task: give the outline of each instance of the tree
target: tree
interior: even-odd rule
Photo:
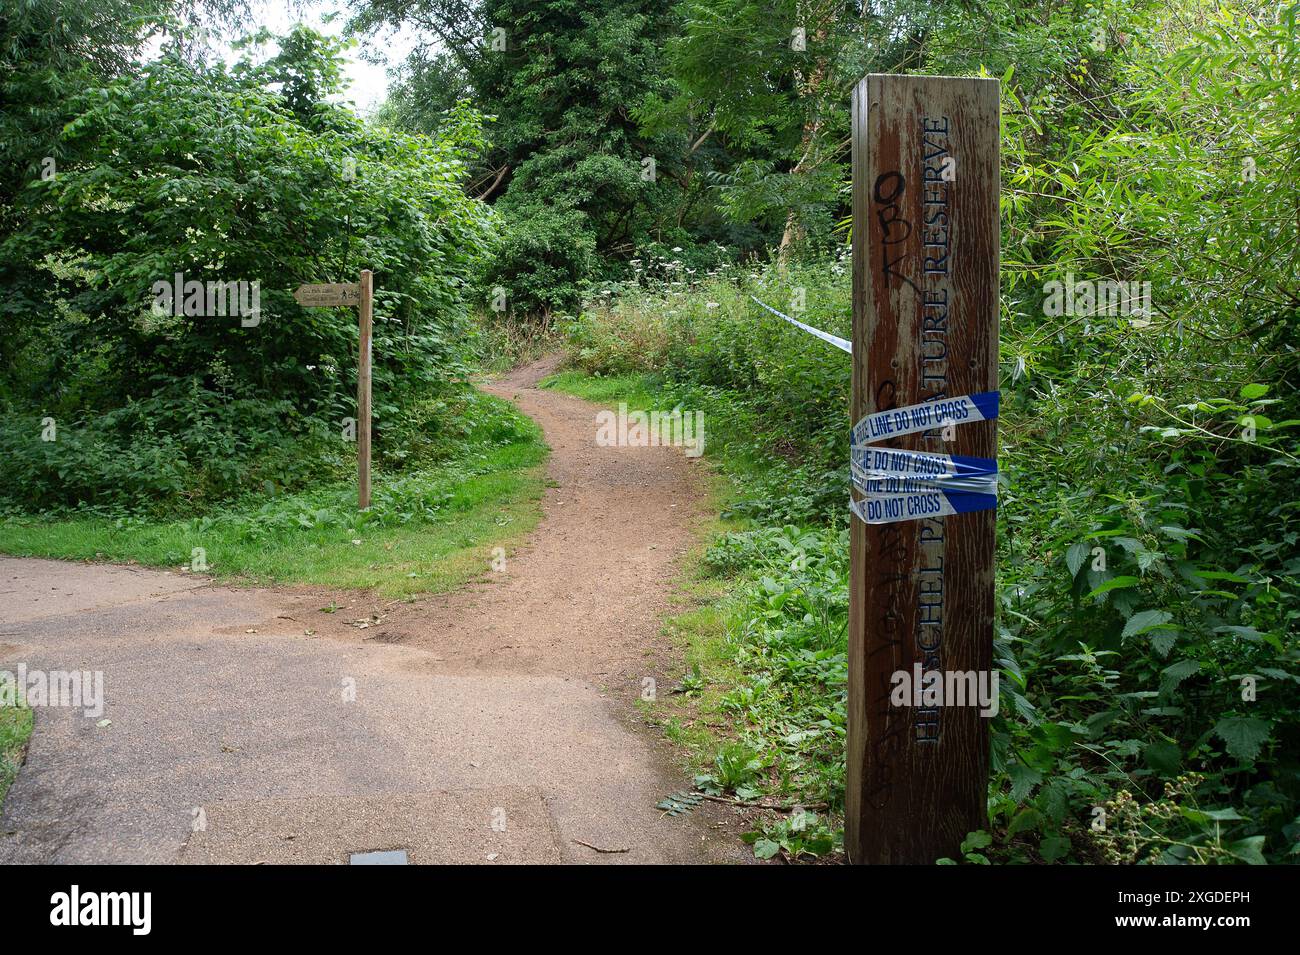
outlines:
[[[489,276],[489,283],[509,282],[513,306],[542,313],[575,306],[578,284],[599,267],[600,260],[627,259],[647,236],[676,225],[672,205],[680,192],[671,180],[682,137],[678,131],[644,135],[634,111],[650,95],[668,92],[660,53],[673,20],[662,5],[644,0],[552,0],[489,0],[473,5],[422,0],[407,4],[375,0],[352,22],[355,29],[407,22],[426,29],[443,49],[422,48],[407,63],[403,81],[391,97],[384,114],[416,128],[432,128],[434,114],[457,96],[470,95],[477,108],[493,116],[491,147],[476,171],[475,194],[498,205],[515,240],[506,244],[513,258]]]
[[[354,310],[301,309],[291,293],[302,282],[355,281],[358,269],[373,269],[377,288],[374,345],[378,428],[404,396],[431,393],[464,376],[467,288],[478,260],[492,238],[492,211],[462,191],[467,162],[482,146],[480,117],[465,106],[445,117],[436,140],[368,125],[345,109],[314,99],[329,92],[338,50],[321,36],[300,28],[267,65],[197,66],[172,53],[72,98],[60,143],[67,160],[52,179],[29,182],[22,195],[26,216],[0,244],[0,271],[30,280],[4,289],[5,345],[12,358],[1,384],[12,408],[34,408],[115,432],[104,440],[129,440],[142,421],[169,434],[227,428],[243,454],[255,454],[257,443],[352,414],[357,329]],[[237,283],[241,305],[259,309],[255,317],[201,295],[192,309],[159,304],[159,285],[172,285],[176,275],[207,287]],[[228,403],[252,416],[237,427],[223,412]],[[285,75],[301,79],[275,93],[264,85]]]

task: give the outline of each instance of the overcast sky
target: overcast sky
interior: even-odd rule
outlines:
[[[415,40],[410,31],[383,31],[368,40],[368,48],[383,59],[378,65],[361,59],[363,49],[359,46],[347,52],[348,61],[344,72],[351,85],[344,98],[353,101],[361,111],[368,112],[382,102],[386,94],[388,83],[387,68],[402,62],[413,47]],[[263,26],[278,34],[285,34],[296,23],[303,22],[328,35],[341,36],[348,14],[344,0],[301,0],[293,4],[280,0],[251,0],[255,18],[249,32]],[[231,49],[228,41],[238,38],[232,35],[224,41],[218,41],[216,46],[227,61],[233,63],[240,55]],[[161,44],[155,41],[154,47],[146,52],[147,56],[155,55]],[[332,11],[340,15],[327,24],[324,19]]]

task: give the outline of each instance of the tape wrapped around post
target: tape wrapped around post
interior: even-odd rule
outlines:
[[[937,490],[924,490],[911,494],[892,494],[870,495],[860,500],[850,500],[850,509],[859,519],[868,524],[881,524],[930,519],[997,508],[997,495],[958,490],[943,491]]]
[[[869,446],[851,446],[850,459],[853,467],[872,475],[892,474],[900,476],[932,479],[973,476],[997,475],[998,469],[996,459],[968,456],[961,456]]]
[[[940,399],[866,415],[853,426],[852,440],[853,446],[865,446],[882,440],[944,427],[998,418],[999,392],[993,391],[951,398]]]
[[[961,491],[993,495],[997,494],[997,475],[993,474],[938,478],[934,479],[902,476],[863,471],[854,466],[850,469],[853,485],[867,496],[878,495],[906,494],[928,491]]]
[[[860,500],[850,500],[850,510],[868,525],[936,518],[997,508],[998,465],[995,459],[870,446],[878,441],[953,426],[998,418],[1000,393],[995,391],[941,399],[865,415],[853,428],[850,455],[852,485],[865,496]]]

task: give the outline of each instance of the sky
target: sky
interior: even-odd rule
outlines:
[[[351,84],[344,98],[351,101],[363,112],[370,112],[384,100],[388,86],[387,69],[402,62],[415,44],[415,37],[407,28],[394,32],[386,29],[362,41],[370,51],[379,55],[383,61],[377,64],[361,59],[363,49],[360,45],[346,52],[348,60],[344,73]],[[342,36],[348,12],[345,0],[304,0],[291,4],[281,0],[252,0],[253,23],[249,28],[249,32],[263,26],[278,34],[284,34],[296,23],[303,22],[328,35]],[[216,41],[217,50],[229,64],[235,62],[241,54],[231,49],[230,40],[238,38],[233,35]],[[155,43],[154,47],[146,52],[147,58],[157,54],[161,43]],[[325,17],[332,12],[340,14],[331,23],[325,23]]]

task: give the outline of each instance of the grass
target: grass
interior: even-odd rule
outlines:
[[[684,760],[691,773],[708,773],[721,749],[732,740],[731,719],[721,705],[726,689],[733,685],[738,676],[728,647],[726,621],[720,602],[723,595],[717,581],[704,579],[697,561],[691,561],[689,588],[705,603],[665,620],[663,627],[681,654],[684,671],[698,688],[685,693],[660,694],[655,703],[647,706],[644,718],[661,727],[666,737],[681,748]]]
[[[192,519],[158,523],[137,519],[12,517],[0,523],[0,552],[17,556],[120,562],[198,571],[237,584],[301,584],[340,588],[372,588],[386,596],[447,592],[487,569],[495,548],[514,549],[539,521],[544,481],[542,466],[548,453],[537,426],[506,402],[491,398],[495,411],[511,420],[505,443],[467,446],[457,458],[410,474],[374,476],[374,503],[366,515],[356,513],[354,485],[344,483],[301,494],[277,496],[260,504]],[[197,547],[206,569],[195,565]]]
[[[514,319],[488,312],[478,314],[476,348],[478,369],[483,373],[503,373],[547,355],[562,346],[560,335],[554,326],[544,327],[526,319]]]
[[[723,707],[723,696],[740,678],[728,637],[728,581],[709,574],[703,559],[709,541],[718,535],[740,527],[737,521],[716,517],[704,528],[700,542],[689,554],[677,583],[687,609],[664,620],[662,629],[680,655],[684,676],[696,677],[689,692],[659,692],[654,703],[640,701],[642,717],[659,728],[680,750],[686,766],[694,774],[711,772],[720,753],[735,741],[733,718]],[[669,404],[651,376],[639,373],[598,376],[570,369],[541,380],[539,387],[557,390],[610,408],[623,401],[633,409],[664,410]],[[706,444],[706,459],[711,463],[708,511],[720,515],[736,494],[736,485],[725,478],[719,465],[734,466],[737,462],[729,456],[723,459]]]
[[[2,807],[8,791],[14,780],[23,761],[27,743],[33,729],[33,716],[31,710],[26,707],[7,705],[0,705],[0,807]]]
[[[569,370],[552,375],[539,382],[539,387],[556,390],[599,404],[612,406],[625,401],[631,409],[662,410],[663,401],[649,376],[637,373],[615,376],[593,376],[581,371]]]
[[[607,406],[623,401],[640,410],[663,409],[684,400],[683,407],[703,410],[712,429],[704,453],[711,470],[710,510],[716,515],[678,580],[683,608],[662,623],[679,656],[683,675],[674,692],[659,692],[655,701],[640,703],[642,718],[660,728],[704,792],[733,794],[741,802],[817,807],[815,812],[800,809],[802,823],[770,809],[755,809],[755,831],[745,834],[758,858],[834,858],[839,847],[842,758],[836,661],[843,656],[833,645],[834,626],[824,625],[828,640],[813,639],[829,591],[845,588],[833,571],[805,569],[804,560],[819,567],[829,550],[841,547],[837,532],[755,521],[743,506],[769,485],[786,486],[786,464],[768,453],[755,425],[754,413],[726,394],[695,389],[681,391],[647,374],[600,376],[567,370],[542,384]]]

